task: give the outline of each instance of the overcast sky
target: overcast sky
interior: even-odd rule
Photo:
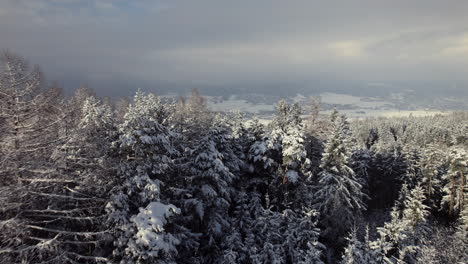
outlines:
[[[238,0],[234,1],[174,0],[0,0],[0,48],[16,52],[42,67],[48,79],[70,86],[86,83],[98,86],[93,88],[102,94],[125,93],[122,87],[131,86],[135,80],[158,87],[166,83],[184,87],[193,85],[224,86],[239,83],[246,85],[271,84],[297,81],[313,86],[316,81],[325,80],[357,81],[366,85],[394,87],[403,81],[422,81],[426,84],[436,84],[443,90],[445,85],[465,92],[468,88],[468,0],[373,0],[333,1]]]

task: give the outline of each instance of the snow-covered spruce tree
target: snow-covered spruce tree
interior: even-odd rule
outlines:
[[[421,169],[419,165],[420,164],[421,154],[419,148],[411,145],[403,144],[402,153],[405,159],[406,163],[406,172],[401,179],[401,182],[406,183],[410,189],[412,188],[422,181]]]
[[[349,166],[349,153],[346,147],[347,141],[347,137],[343,129],[343,119],[339,119],[335,118],[333,125],[328,137],[320,166],[322,170],[318,175],[317,189],[314,195],[314,206],[321,214],[321,225],[326,228],[322,231],[324,236],[331,241],[338,241],[339,237],[346,233],[356,220],[362,210],[366,209],[365,205],[362,201],[365,195],[362,192],[362,186],[357,180],[354,172]]]
[[[463,120],[463,122],[456,123],[456,124],[452,129],[452,131],[450,143],[453,145],[463,146],[467,146],[468,144],[468,122],[467,120]]]
[[[404,206],[403,215],[403,220],[408,224],[411,229],[415,229],[419,225],[423,224],[426,220],[429,213],[427,210],[428,206],[423,203],[425,199],[424,191],[421,186],[417,186],[411,191],[410,195],[405,202]]]
[[[255,141],[251,145],[249,149],[247,158],[250,165],[250,170],[256,177],[260,177],[264,179],[263,181],[268,185],[273,177],[279,166],[277,158],[278,154],[278,149],[276,148],[276,144],[272,143],[270,138],[268,134],[265,130],[263,126],[259,123],[257,119],[255,119],[250,128],[254,137]]]
[[[391,218],[390,221],[386,222],[383,227],[378,227],[377,230],[379,236],[376,240],[369,243],[373,255],[376,260],[380,263],[392,263],[394,262],[390,259],[394,259],[394,257],[398,252],[399,245],[407,238],[406,230],[407,230],[406,224],[401,219],[401,215],[398,211],[396,207],[393,207],[390,213]]]
[[[468,172],[468,155],[464,148],[457,147],[453,147],[449,155],[449,170],[447,174],[442,177],[445,184],[444,183],[443,191],[444,195],[442,199],[442,208],[447,208],[448,214],[450,216],[457,215],[462,209],[465,203],[466,203],[464,195],[466,183],[466,179]]]
[[[346,239],[347,241],[347,246],[345,247],[341,262],[341,263],[346,264],[377,264],[382,263],[382,257],[378,257],[378,253],[371,248],[371,244],[369,240],[369,231],[370,230],[366,229],[366,235],[364,241],[362,242],[358,239],[357,234],[357,229],[354,227]]]
[[[415,263],[418,257],[421,253],[421,247],[426,237],[428,230],[426,219],[429,214],[428,209],[429,207],[423,203],[425,199],[424,190],[421,186],[417,186],[411,191],[410,195],[405,202],[405,206],[401,221],[406,224],[407,231],[407,237],[399,246],[398,259],[407,263]]]
[[[287,207],[300,208],[303,206],[310,206],[310,201],[308,181],[310,176],[310,167],[311,163],[307,156],[307,152],[305,146],[305,136],[301,124],[293,125],[288,127],[282,141],[283,148],[282,155],[281,173],[282,174],[282,184],[285,187],[283,205]]]
[[[251,263],[259,264],[262,263],[322,263],[320,258],[323,250],[325,249],[323,245],[318,242],[319,230],[315,227],[317,214],[312,210],[304,210],[300,214],[288,209],[280,213],[267,209],[253,222],[252,231],[256,236],[246,244],[246,248],[255,248],[255,253],[250,255]]]
[[[268,147],[273,150],[277,151],[276,157],[273,157],[278,164],[282,163],[283,138],[287,135],[287,131],[289,127],[295,127],[300,126],[301,122],[300,114],[302,113],[301,107],[297,104],[290,105],[285,100],[280,100],[276,106],[276,114],[268,128],[269,132],[268,139]],[[281,177],[281,181],[283,181],[283,177]]]
[[[372,247],[382,258],[388,262],[392,262],[415,263],[417,258],[421,253],[421,247],[428,231],[425,218],[429,215],[428,208],[423,202],[425,200],[424,191],[421,186],[416,186],[405,199],[403,212],[394,207],[391,212],[391,220],[378,229],[379,237],[376,241],[372,242]]]
[[[306,181],[310,175],[310,161],[307,156],[304,129],[300,115],[302,112],[301,108],[297,103],[290,105],[284,101],[279,101],[276,107],[277,113],[270,126],[270,130],[269,137],[267,141],[267,147],[272,155],[270,159],[279,165],[270,183],[269,192],[272,198],[272,204],[279,210],[295,207],[300,209],[301,205],[307,206],[308,199],[304,197],[309,194]]]
[[[235,174],[236,179],[245,168],[245,161],[244,148],[247,148],[248,143],[246,138],[242,137],[242,135],[247,136],[247,133],[243,127],[241,117],[236,117],[229,120],[229,117],[224,115],[218,115],[214,118],[212,131],[215,144],[217,148],[223,156],[223,161],[231,173]]]
[[[442,154],[437,146],[432,144],[428,144],[423,150],[422,156],[419,165],[421,169],[422,177],[422,186],[424,187],[427,198],[432,206],[437,207],[441,193],[441,168],[444,162]]]
[[[227,130],[229,133],[229,143],[234,154],[236,158],[236,162],[238,167],[238,174],[242,174],[242,172],[246,172],[249,168],[247,160],[247,154],[250,147],[256,140],[254,132],[246,127],[247,120],[245,118],[244,114],[240,112],[234,112],[233,114],[226,116],[221,120],[226,124]]]
[[[299,124],[295,125],[292,125],[288,127],[282,141],[283,149],[282,155],[283,157],[282,161],[282,165],[284,172],[283,179],[283,183],[289,182],[293,183],[297,183],[300,179],[300,177],[304,178],[309,177],[308,170],[310,165],[310,161],[307,157],[307,153],[305,149],[304,142],[304,133],[301,126]]]
[[[198,254],[203,258],[202,263],[210,263],[216,260],[220,253],[220,244],[226,232],[230,227],[229,210],[231,203],[232,187],[231,185],[235,177],[226,163],[237,158],[227,156],[233,153],[229,149],[229,145],[223,145],[226,141],[226,135],[223,127],[216,126],[211,128],[206,136],[202,137],[197,143],[189,158],[189,163],[186,167],[187,171],[187,188],[190,194],[190,198],[186,199],[184,207],[185,214],[191,215],[188,223],[193,232],[202,234]]]
[[[130,105],[122,123],[119,128],[120,138],[114,143],[121,159],[118,175],[120,183],[115,188],[113,197],[106,208],[109,213],[108,222],[113,231],[115,241],[114,242],[113,262],[128,263],[173,263],[177,253],[176,247],[180,242],[171,232],[171,218],[180,213],[180,209],[164,200],[161,194],[161,188],[168,177],[167,173],[172,165],[171,157],[176,152],[171,141],[171,132],[163,124],[167,121],[168,114],[165,107],[157,96],[150,94],[146,95],[138,91],[134,97],[134,102]]]
[[[254,219],[251,214],[257,215],[249,207],[255,204],[261,206],[258,202],[258,197],[253,197],[251,201],[249,195],[245,190],[242,189],[236,193],[235,202],[236,203],[232,217],[232,221],[229,229],[221,244],[222,250],[223,251],[219,259],[223,263],[247,263],[249,256],[249,249],[246,245],[247,236],[253,234],[251,229]]]

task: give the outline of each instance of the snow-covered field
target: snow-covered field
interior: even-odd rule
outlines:
[[[325,92],[327,93],[321,93],[320,96],[322,103],[330,104],[335,105],[349,105],[360,108],[367,109],[385,108],[389,108],[393,107],[393,103],[388,102],[380,100],[377,98],[364,98],[345,94],[341,94],[333,93]]]
[[[322,114],[326,114],[330,113],[332,108],[336,107],[340,112],[350,117],[375,117],[382,116],[386,117],[395,116],[422,116],[451,113],[451,111],[430,110],[426,109],[403,110],[399,109],[394,103],[377,98],[361,97],[345,94],[330,93],[326,92],[319,95],[323,107]],[[239,99],[236,95],[232,95],[227,99],[217,96],[204,96],[207,100],[208,106],[211,110],[229,112],[234,111],[238,111],[261,116],[261,119],[268,120],[274,111],[274,103],[268,104],[263,103],[257,104],[244,99]],[[297,94],[286,99],[291,102],[298,102],[307,108],[308,96]]]
[[[259,114],[262,112],[269,112],[274,111],[274,105],[266,104],[254,104],[249,102],[245,100],[239,99],[235,96],[230,96],[228,100],[222,100],[218,97],[204,96],[207,98],[208,106],[211,110],[216,111],[224,111],[228,112],[233,111],[240,111],[255,114]]]
[[[329,114],[334,107],[341,113],[345,114],[349,117],[355,118],[376,117],[407,116],[411,115],[416,116],[424,116],[440,114],[447,114],[453,111],[447,110],[431,109],[414,105],[410,105],[406,102],[403,94],[394,94],[388,97],[383,98],[369,97],[361,97],[353,95],[325,92],[318,95],[322,104],[321,114]],[[244,112],[250,115],[256,115],[263,120],[269,120],[273,116],[275,107],[276,101],[271,99],[267,100],[261,97],[262,103],[257,103],[259,99],[257,94],[251,96],[248,94],[243,94],[242,96],[232,95],[228,97],[214,96],[205,96],[209,108],[214,111],[226,112],[239,111]],[[309,102],[309,96],[305,96],[301,94],[296,94],[284,99],[290,102],[297,102],[304,106],[306,110]],[[167,95],[167,97],[174,97],[174,95]]]

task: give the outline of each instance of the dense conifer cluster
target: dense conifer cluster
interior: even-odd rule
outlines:
[[[467,260],[468,203],[466,178],[468,173],[468,113],[457,113],[427,117],[381,118],[351,121],[336,111],[327,117],[314,110],[309,118],[299,104],[278,101],[275,118],[266,125],[254,118],[248,120],[240,113],[216,113],[209,110],[202,96],[195,89],[190,97],[171,102],[163,100],[156,95],[137,92],[132,100],[123,99],[117,102],[100,99],[87,87],[78,88],[70,99],[62,95],[59,88],[44,88],[39,69],[29,67],[23,58],[5,52],[1,55],[0,82],[0,263],[191,263],[433,263],[461,263]]]

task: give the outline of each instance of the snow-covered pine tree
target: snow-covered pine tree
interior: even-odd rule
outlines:
[[[245,160],[245,154],[248,150],[249,146],[252,144],[255,139],[255,135],[250,133],[251,132],[246,125],[248,120],[245,118],[245,114],[239,111],[237,111],[225,117],[231,132],[231,137],[233,141],[232,145],[235,148],[234,151],[241,160]]]
[[[442,177],[445,184],[443,188],[444,195],[442,199],[442,207],[448,209],[449,216],[457,215],[461,211],[463,207],[464,203],[466,203],[464,195],[466,183],[466,179],[468,172],[468,155],[465,149],[458,147],[454,147],[449,154],[449,170],[447,174]]]
[[[424,189],[419,185],[412,189],[404,204],[404,208],[401,221],[405,224],[407,229],[406,232],[407,237],[399,244],[398,261],[406,263],[415,263],[418,257],[421,253],[421,247],[427,235],[428,231],[426,219],[429,214],[428,209],[429,207],[423,203],[425,199]]]
[[[270,184],[268,178],[272,177],[272,174],[277,171],[278,167],[277,154],[278,150],[274,148],[274,144],[272,144],[270,138],[264,130],[264,127],[259,123],[257,119],[255,119],[250,128],[254,137],[255,141],[251,145],[249,149],[247,158],[251,165],[250,171],[254,174],[258,176],[262,176],[262,175],[266,177],[267,184]]]
[[[402,153],[405,159],[406,163],[406,172],[401,179],[401,182],[406,183],[409,188],[412,188],[422,181],[422,177],[420,169],[421,169],[419,165],[421,157],[421,154],[418,147],[408,144],[403,144]]]
[[[282,204],[287,208],[300,208],[303,206],[310,206],[310,201],[311,199],[309,190],[309,179],[311,175],[310,170],[311,163],[308,157],[306,149],[305,140],[304,129],[301,123],[294,123],[287,127],[282,142],[282,161],[279,174],[282,174],[282,181],[283,193],[280,194],[284,196]]]
[[[111,142],[115,131],[111,110],[106,106],[100,104],[95,98],[91,97],[84,102],[81,116],[76,129],[70,132],[65,143],[58,147],[51,158],[55,161],[57,171],[51,172],[45,178],[31,178],[27,180],[28,184],[24,198],[37,203],[23,208],[21,213],[17,218],[21,220],[16,229],[26,231],[22,239],[22,246],[28,245],[30,249],[22,252],[28,257],[48,263],[73,263],[77,262],[100,263],[107,261],[106,256],[108,252],[106,248],[109,242],[106,226],[102,224],[105,217],[104,209],[111,184],[112,166],[108,157]],[[26,257],[19,255],[18,260]]]
[[[320,258],[325,247],[318,241],[319,231],[316,227],[317,212],[313,210],[303,210],[303,212],[297,213],[291,210],[287,209],[280,213],[265,209],[254,222],[252,227],[252,231],[255,237],[251,242],[245,245],[256,250],[256,254],[250,255],[251,262],[256,264],[265,263],[323,263]]]
[[[275,161],[271,164],[278,164],[277,171],[273,175],[269,188],[269,192],[272,196],[272,204],[279,210],[295,207],[300,208],[300,205],[308,205],[309,199],[303,197],[311,193],[307,189],[307,180],[310,175],[310,167],[311,163],[307,154],[304,129],[301,117],[302,109],[297,103],[291,105],[282,100],[276,105],[277,113],[270,125],[270,131],[266,146],[270,153],[268,161]]]
[[[370,242],[368,237],[369,235],[369,231],[367,227],[366,232],[365,240],[362,242],[358,239],[357,234],[357,229],[353,228],[347,238],[346,237],[347,242],[347,246],[345,247],[341,262],[343,264],[377,264],[381,263],[381,259],[371,247]]]
[[[292,210],[285,210],[283,213],[285,220],[288,224],[283,236],[285,237],[283,245],[286,257],[286,263],[304,263],[319,264],[323,263],[321,260],[322,251],[326,248],[324,245],[318,242],[320,231],[316,226],[317,222],[318,213],[314,210],[303,209],[300,213],[295,212]]]
[[[419,165],[421,169],[422,177],[422,186],[424,187],[427,198],[431,203],[431,205],[436,205],[436,198],[440,195],[441,189],[440,175],[441,167],[444,161],[442,154],[437,146],[432,144],[428,144],[423,150],[422,157],[420,161]]]
[[[224,162],[232,158],[223,155],[219,149],[219,144],[225,140],[225,135],[222,128],[212,127],[207,135],[200,139],[191,154],[189,165],[185,167],[188,169],[187,186],[191,197],[185,201],[185,206],[184,211],[191,216],[189,224],[193,232],[202,234],[200,243],[201,247],[198,253],[204,258],[203,263],[209,263],[217,259],[220,253],[220,244],[231,224],[228,213],[231,203],[232,187],[231,185],[235,177]]]
[[[248,141],[242,135],[246,136],[247,135],[242,123],[242,116],[233,117],[229,121],[228,116],[218,114],[213,120],[212,135],[215,140],[216,146],[217,148],[223,156],[223,161],[229,170],[234,174],[236,178],[242,173],[245,168],[245,162],[244,147],[247,148]]]
[[[420,186],[416,186],[405,199],[402,211],[395,206],[391,212],[391,220],[385,223],[383,227],[377,228],[379,234],[379,238],[371,243],[373,250],[385,260],[390,263],[396,262],[399,263],[414,263],[421,252],[421,246],[427,234],[427,230],[426,219],[429,213],[428,208],[423,202],[425,200],[424,189]]]
[[[399,247],[407,237],[406,231],[407,229],[406,224],[401,219],[401,215],[396,207],[393,207],[390,213],[391,221],[386,222],[383,227],[378,227],[377,230],[379,237],[375,241],[371,241],[369,245],[372,250],[375,257],[381,263],[394,263],[389,259],[393,259],[394,255],[398,252]]]
[[[223,240],[221,245],[223,252],[220,259],[220,262],[225,263],[247,263],[249,256],[249,250],[246,246],[246,239],[249,234],[251,234],[251,228],[253,220],[249,206],[250,206],[249,196],[242,188],[236,195],[234,200],[236,205],[232,217],[231,226]]]
[[[0,54],[0,157],[0,224],[2,231],[0,237],[0,263],[14,263],[27,262],[36,259],[53,260],[57,251],[55,237],[60,235],[61,230],[54,229],[54,220],[37,217],[39,212],[30,212],[36,210],[41,210],[48,206],[50,200],[57,201],[61,197],[53,197],[44,186],[52,188],[55,182],[60,183],[54,188],[61,188],[66,180],[58,179],[52,164],[49,158],[53,150],[61,139],[58,133],[58,124],[63,117],[60,111],[62,97],[60,89],[54,86],[48,89],[43,89],[42,75],[37,65],[31,69],[27,62],[21,57],[5,51]],[[44,232],[48,234],[41,237]],[[54,236],[48,238],[53,232]]]
[[[429,214],[428,210],[428,206],[423,203],[425,199],[424,191],[421,186],[416,186],[412,191],[411,189],[410,195],[406,200],[404,204],[403,216],[402,220],[407,224],[408,224],[411,229],[415,229],[419,225],[423,224],[426,220],[426,218]]]
[[[120,138],[114,143],[120,157],[119,182],[114,191],[114,195],[106,208],[109,213],[108,223],[113,230],[115,240],[114,244],[113,261],[124,263],[153,263],[157,261],[165,263],[173,263],[177,255],[176,247],[180,242],[172,232],[172,217],[180,213],[180,209],[169,203],[162,196],[161,188],[169,176],[168,172],[172,165],[172,155],[177,154],[172,142],[172,132],[165,126],[168,116],[167,109],[157,96],[150,94],[146,95],[138,91],[134,97],[134,102],[130,105],[122,123],[119,128]]]
[[[305,138],[302,126],[299,124],[287,126],[286,132],[283,136],[282,143],[283,147],[282,156],[282,167],[284,172],[283,179],[283,183],[290,182],[294,184],[301,180],[304,181],[309,176],[309,171],[310,161],[307,156],[304,139]]]
[[[345,131],[343,131],[343,119],[336,118],[332,115],[334,121],[326,143],[320,166],[322,170],[318,175],[317,190],[314,196],[314,206],[321,214],[321,223],[324,228],[324,236],[332,241],[336,241],[340,236],[346,233],[356,220],[362,211],[366,209],[363,199],[365,195],[362,192],[362,186],[357,180],[354,172],[349,166],[349,153],[346,144],[347,141]]]
[[[0,127],[0,185],[11,184],[20,181],[20,177],[29,177],[36,174],[39,178],[41,172],[47,173],[47,158],[59,140],[57,136],[58,124],[62,118],[58,102],[61,98],[60,90],[53,87],[49,89],[43,89],[42,74],[38,66],[30,67],[26,60],[17,55],[5,51],[0,53],[0,119],[2,123]]]

